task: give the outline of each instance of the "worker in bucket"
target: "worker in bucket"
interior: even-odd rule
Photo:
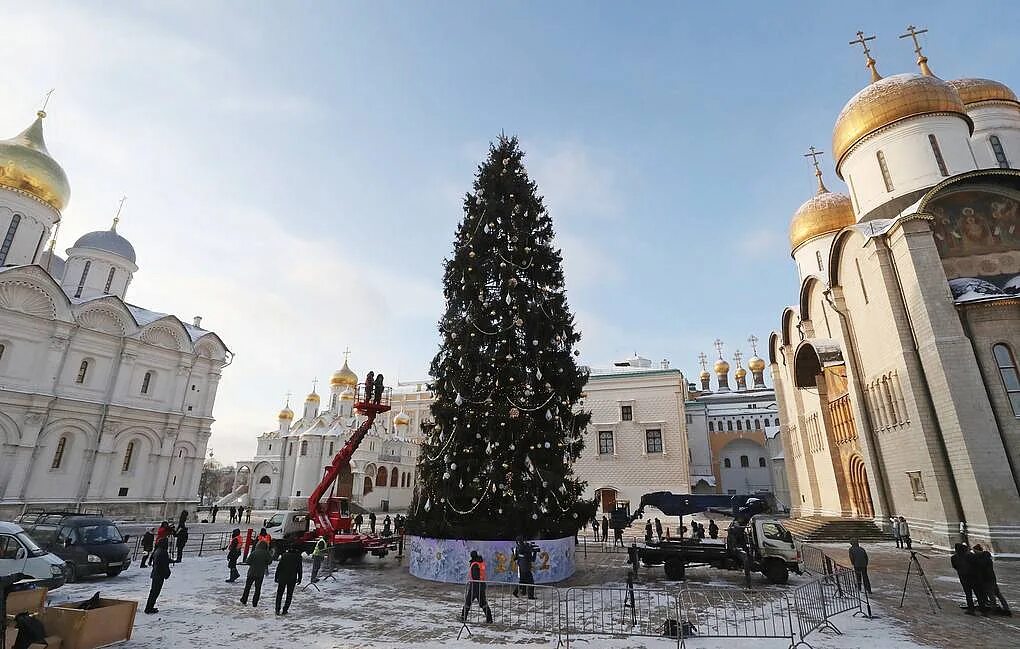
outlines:
[[[484,560],[476,551],[472,550],[470,555],[469,572],[469,580],[461,620],[466,622],[472,602],[477,599],[480,608],[484,611],[487,623],[493,623],[492,613],[486,598],[486,572]]]

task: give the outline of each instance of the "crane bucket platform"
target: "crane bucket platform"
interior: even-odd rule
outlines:
[[[392,388],[373,385],[368,385],[365,383],[359,383],[356,387],[354,404],[354,408],[362,415],[376,415],[391,410]]]

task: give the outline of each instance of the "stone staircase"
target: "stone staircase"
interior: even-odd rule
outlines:
[[[893,540],[892,535],[883,531],[870,519],[840,518],[832,517],[810,516],[806,517],[786,519],[783,523],[784,527],[795,537],[802,542],[836,542],[843,541],[848,542],[851,538],[856,538],[862,542],[875,542]]]

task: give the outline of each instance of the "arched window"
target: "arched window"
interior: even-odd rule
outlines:
[[[13,240],[21,220],[21,214],[14,214],[8,229],[3,240],[0,244],[0,267],[5,264],[9,251],[13,244]]]
[[[266,475],[261,478],[260,477],[259,484],[267,484],[265,485],[271,484],[271,480],[270,476]]]
[[[111,266],[105,286],[104,291],[105,294],[109,294],[112,283],[114,278],[115,272],[115,268]]]
[[[993,352],[1003,385],[1015,416],[1020,417],[1020,380],[1015,355],[1008,345],[999,343],[993,346]]]
[[[708,428],[709,432],[715,432],[715,422],[713,421],[709,421],[708,424]]]
[[[376,481],[375,483],[377,487],[385,487],[387,482],[388,477],[388,473],[385,467],[379,467],[376,477]]]
[[[5,353],[6,351],[6,347],[4,344],[0,344],[0,361],[2,361]]]
[[[937,139],[934,134],[929,134],[928,136],[931,147],[942,176],[947,177],[950,175],[946,164],[938,143]]]
[[[727,431],[733,431],[733,424],[732,420],[727,420],[726,425],[727,423]]]
[[[58,441],[51,465],[51,469],[57,469],[61,468],[62,462],[66,448],[67,442],[67,437],[63,436]]]
[[[391,487],[397,487],[399,480],[399,473],[398,468],[394,467],[391,469],[390,484]]]
[[[761,423],[759,419],[755,419],[754,422],[755,429],[757,430],[761,428]]]
[[[744,423],[740,420],[737,420],[736,423],[736,427],[738,431],[744,430],[742,425]]]
[[[743,455],[741,456],[740,457],[740,466],[743,468],[748,468],[749,466],[749,460],[748,456],[744,455]]]
[[[78,299],[81,295],[91,266],[91,261],[87,260],[84,265],[83,269],[74,297]]]
[[[819,271],[823,270],[823,264],[822,255],[820,251],[816,251],[816,258],[817,266]]]
[[[997,163],[1000,168],[1009,168],[1009,163],[1000,140],[996,135],[992,135],[988,138]]]
[[[780,426],[780,421],[778,417],[774,419],[774,422],[775,426]]]
[[[135,442],[133,441],[128,443],[125,453],[122,465],[122,472],[126,472],[130,470],[132,460],[135,446]]]
[[[141,394],[149,394],[153,373],[150,371],[145,373],[142,384],[141,389]]]
[[[892,192],[894,188],[889,169],[887,165],[886,159],[882,151],[878,151],[876,154],[877,159],[887,192]]]
[[[299,454],[302,456],[306,456],[307,454],[308,448],[308,444],[307,440],[302,440],[300,444],[300,450]]]
[[[364,483],[363,494],[366,495],[370,494],[373,490],[373,484],[371,475],[364,478]]]
[[[730,458],[724,458],[724,468],[731,468],[731,462]]]
[[[78,373],[75,380],[75,383],[80,384],[84,384],[87,378],[89,367],[89,361],[86,359],[81,362]]]
[[[766,459],[763,457],[759,457],[759,467],[764,468],[767,466]]]
[[[184,456],[184,449],[180,449],[178,453],[178,457],[181,458],[185,457]]]

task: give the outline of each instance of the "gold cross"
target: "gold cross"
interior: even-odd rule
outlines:
[[[752,333],[751,336],[747,339],[752,348],[753,355],[757,356],[756,344],[760,339]]]
[[[810,146],[808,153],[803,154],[804,157],[810,157],[815,170],[815,174],[818,181],[818,193],[827,193],[828,191],[823,182],[818,157],[824,154],[824,152],[816,150],[814,146]]]
[[[316,377],[314,380],[313,378],[313,388],[312,392],[315,393],[317,388],[318,380]]]
[[[120,200],[116,214],[113,220],[113,224],[110,230],[115,231],[120,219],[121,211],[122,213],[123,206],[128,196],[123,195]]]
[[[350,353],[352,353],[348,345],[347,347],[343,353],[345,361],[345,363],[348,361]]]
[[[850,45],[861,44],[866,57],[866,66],[871,70],[872,82],[878,81],[882,78],[877,71],[875,60],[871,56],[871,52],[867,44],[868,41],[875,40],[876,36],[873,35],[865,38],[864,31],[858,31],[857,34],[858,38],[849,42]]]
[[[906,28],[908,33],[899,36],[900,39],[911,37],[915,46],[914,50],[918,57],[917,62],[924,76],[933,76],[931,71],[927,64],[928,59],[923,55],[921,46],[918,39],[918,35],[923,34],[928,32],[927,28],[918,30],[915,26],[910,25]]]
[[[704,352],[700,352],[698,357],[700,365],[703,371],[707,371],[707,363],[708,357]]]
[[[738,348],[734,353],[733,357],[736,365],[738,368],[741,367],[741,363],[743,356],[740,350]]]
[[[723,341],[717,338],[714,342],[713,345],[717,351],[721,360],[722,358]]]
[[[285,396],[286,402],[285,407],[289,407],[289,402],[290,398],[292,395],[292,393],[288,391]]]
[[[55,88],[49,90],[45,95],[40,109],[37,113],[39,117],[45,117],[46,115],[45,111],[49,101],[52,94],[55,90]]]

